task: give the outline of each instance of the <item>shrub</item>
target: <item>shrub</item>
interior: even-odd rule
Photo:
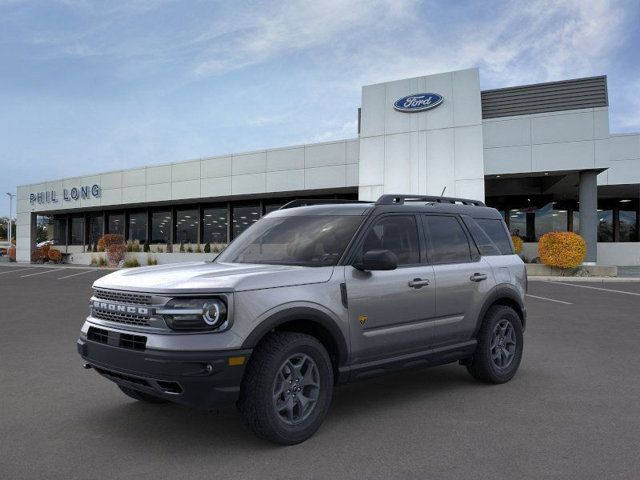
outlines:
[[[200,244],[198,244],[200,243],[196,244],[195,252],[198,253],[202,253],[202,249]]]
[[[90,266],[97,266],[98,262],[98,261],[95,255],[91,257]]]
[[[210,243],[207,242],[204,247],[204,253],[211,253],[211,247]]]
[[[99,267],[103,267],[107,265],[107,262],[105,258],[101,256],[98,259],[98,265]]]
[[[126,253],[126,246],[123,242],[122,244],[114,244],[110,245],[106,248],[106,252],[107,262],[110,267],[116,267],[125,259]]]
[[[153,265],[157,265],[158,263],[157,259],[150,255],[148,255],[147,258],[147,264],[151,266]]]
[[[15,245],[11,245],[8,250],[8,254],[10,261],[15,262],[16,260],[16,249]]]
[[[186,250],[187,253],[193,253],[194,251],[191,245],[188,245],[187,249]]]
[[[134,257],[135,258],[127,259],[128,260],[124,261],[123,266],[126,268],[132,268],[139,267],[140,265],[139,261]]]
[[[524,244],[523,240],[518,236],[516,235],[512,235],[512,240],[514,248],[516,254],[520,254],[522,252]]]
[[[49,260],[49,256],[48,254],[50,249],[50,245],[48,244],[46,244],[42,246],[40,250],[41,252],[41,258],[43,262],[45,262]]]
[[[62,259],[62,255],[61,252],[55,249],[49,249],[48,252],[48,259],[55,263],[59,263]]]
[[[97,243],[94,243],[93,246],[92,252],[97,253],[98,251]]]
[[[180,244],[179,251],[180,253],[184,253],[185,251],[184,243],[182,241]]]
[[[119,234],[105,234],[99,239],[97,243],[98,247],[98,251],[102,252],[103,251],[107,251],[108,247],[112,245],[125,245],[125,241],[123,236]]]
[[[143,245],[143,251],[146,252],[150,252],[150,246],[148,242],[145,242]]]
[[[126,245],[127,251],[128,252],[133,252],[133,244],[130,240]]]
[[[172,243],[168,243],[166,246],[166,253],[173,253],[173,245]]]
[[[212,252],[216,253],[220,253],[226,246],[226,244],[222,243],[214,243],[212,247]]]
[[[140,243],[138,240],[135,240],[132,245],[132,252],[141,252],[142,250]]]
[[[538,250],[540,258],[543,264],[564,269],[573,268],[580,266],[584,259],[586,254],[586,244],[583,238],[578,234],[571,232],[550,232],[540,237],[538,245]]]

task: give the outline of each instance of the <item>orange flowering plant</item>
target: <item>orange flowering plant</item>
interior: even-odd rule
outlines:
[[[512,235],[512,241],[514,248],[516,254],[520,254],[522,252],[524,244],[523,240],[518,236],[516,235]]]
[[[575,268],[581,265],[586,255],[586,241],[579,235],[572,232],[550,232],[540,237],[538,245],[538,251],[540,259],[544,265],[566,269]]]

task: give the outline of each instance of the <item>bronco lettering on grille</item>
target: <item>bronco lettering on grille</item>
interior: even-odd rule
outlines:
[[[101,310],[105,310],[116,313],[130,314],[144,316],[149,316],[150,314],[149,308],[145,307],[140,307],[124,305],[96,300],[92,302],[93,307]]]

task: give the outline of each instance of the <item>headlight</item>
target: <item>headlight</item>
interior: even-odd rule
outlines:
[[[223,300],[217,298],[207,299],[186,299],[176,298],[171,300],[161,309],[156,312],[162,315],[170,328],[174,330],[215,330],[223,328],[227,323],[227,307]]]

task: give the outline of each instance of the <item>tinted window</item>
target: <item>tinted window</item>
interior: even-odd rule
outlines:
[[[500,253],[506,255],[513,254],[512,244],[507,234],[502,220],[494,219],[474,219],[500,251]]]
[[[82,245],[84,242],[84,216],[72,216],[71,219],[71,228],[70,245]]]
[[[398,257],[398,265],[420,264],[419,243],[416,222],[414,216],[398,216],[394,215],[385,217],[378,221],[367,233],[363,244],[362,253],[372,250],[384,249],[392,251]]]
[[[336,216],[315,215],[307,216],[266,217],[254,224],[235,240],[229,246],[216,260],[217,262],[269,264],[309,266],[329,266],[337,263],[362,220],[362,216]]]
[[[129,214],[129,240],[134,241],[138,241],[141,243],[145,243],[147,239],[147,216],[146,212],[142,211],[143,212],[133,212]]]
[[[89,227],[88,230],[89,240],[88,244],[92,245],[96,244],[100,238],[103,234],[103,223],[104,223],[102,214],[89,214],[88,219],[88,223]]]
[[[217,208],[205,208],[203,211],[203,243],[227,243],[228,212],[226,207],[221,207]]]
[[[429,258],[430,262],[436,264],[469,262],[471,258],[469,242],[463,228],[455,217],[445,216],[423,216],[425,227],[428,233],[429,243]]]
[[[194,243],[198,243],[198,209],[187,209],[183,210],[181,209],[176,211],[176,243],[185,243],[189,244]]]
[[[107,223],[108,233],[113,234],[117,234],[124,235],[125,225],[125,216],[122,212],[122,214],[109,214]]]
[[[169,241],[171,225],[171,211],[156,211],[151,214],[151,243],[168,243]]]

